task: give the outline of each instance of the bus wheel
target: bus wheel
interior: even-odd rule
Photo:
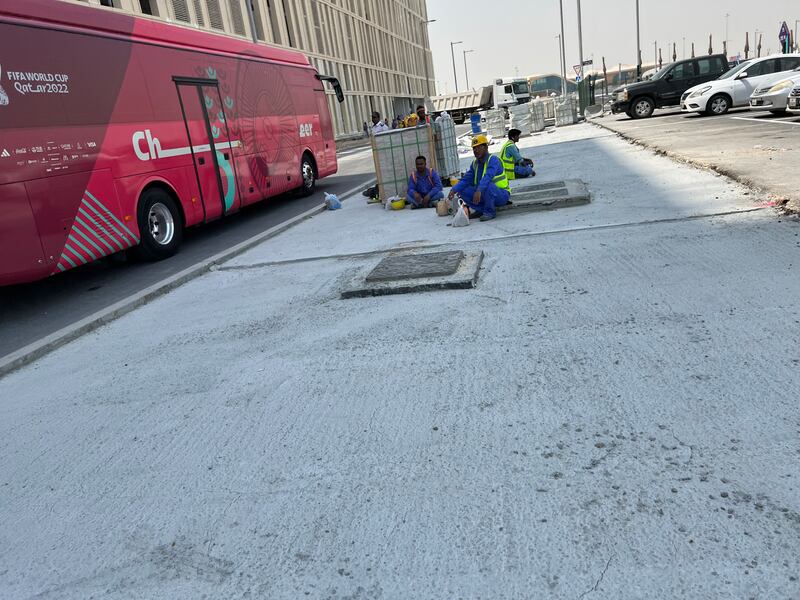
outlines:
[[[301,172],[302,186],[299,191],[300,195],[305,197],[313,194],[316,186],[316,170],[312,159],[308,154],[304,154],[301,163]]]
[[[138,222],[141,238],[141,242],[137,249],[137,255],[147,260],[160,260],[171,256],[175,254],[182,240],[182,234],[183,226],[180,212],[171,196],[161,189],[157,188],[152,188],[144,192],[140,200],[138,211]]]

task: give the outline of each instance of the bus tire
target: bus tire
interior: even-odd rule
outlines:
[[[313,194],[316,188],[317,172],[313,159],[308,153],[304,153],[302,157],[300,171],[302,184],[297,193],[304,198]]]
[[[137,217],[141,240],[139,245],[136,249],[136,254],[141,258],[152,261],[165,259],[175,254],[182,241],[183,224],[181,214],[174,200],[165,190],[156,187],[148,189],[141,196],[137,213]]]

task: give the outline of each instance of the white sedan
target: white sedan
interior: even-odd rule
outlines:
[[[800,70],[795,70],[793,76],[779,81],[771,85],[767,85],[756,90],[750,97],[750,109],[754,111],[769,111],[775,114],[785,113],[788,107],[788,102],[789,96],[792,92],[800,83]]]
[[[775,55],[748,60],[734,67],[718,79],[694,86],[685,92],[681,98],[681,111],[704,113],[711,115],[721,115],[727,113],[730,108],[749,105],[750,96],[758,89],[769,88],[777,82],[790,76],[792,71],[800,66],[800,54],[787,54],[785,55]]]

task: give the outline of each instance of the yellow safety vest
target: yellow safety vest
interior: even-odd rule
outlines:
[[[512,180],[516,179],[515,170],[515,164],[514,159],[508,156],[507,152],[510,146],[515,144],[512,140],[507,140],[501,150],[499,157],[503,165],[507,179]]]
[[[473,161],[474,181],[473,183],[476,188],[480,179],[481,180],[485,174],[489,161],[493,158],[497,158],[490,155],[488,155],[487,159],[483,166],[483,170],[480,177],[478,177],[478,167],[477,160]],[[508,178],[505,172],[495,177],[491,181],[500,189],[505,189],[510,191],[509,186]]]

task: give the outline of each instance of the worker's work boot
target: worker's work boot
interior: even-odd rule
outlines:
[[[479,219],[479,221],[483,222],[493,220],[495,217],[495,215],[482,214]]]

